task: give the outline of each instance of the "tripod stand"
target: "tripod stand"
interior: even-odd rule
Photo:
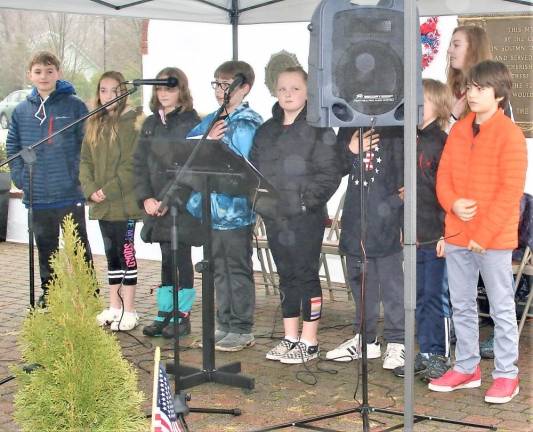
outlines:
[[[178,169],[161,202],[160,208],[164,209],[171,203],[171,213],[173,221],[172,236],[173,266],[177,269],[178,220],[177,203],[172,199],[180,185],[192,180],[194,187],[198,188],[198,179],[200,180],[202,195],[202,226],[206,233],[206,240],[204,246],[204,259],[195,266],[202,275],[202,333],[203,345],[202,349],[203,365],[201,369],[180,364],[179,355],[179,342],[177,329],[179,296],[177,272],[174,275],[174,362],[167,362],[167,372],[174,374],[175,390],[175,410],[184,414],[190,411],[195,412],[216,413],[240,415],[240,410],[199,409],[187,408],[187,399],[181,391],[182,388],[187,388],[208,382],[216,382],[237,387],[250,389],[254,388],[254,379],[240,374],[241,368],[240,362],[231,363],[217,368],[215,364],[214,333],[214,272],[212,254],[211,227],[211,196],[214,180],[218,178],[248,179],[253,178],[261,185],[261,177],[245,159],[238,156],[219,142],[208,140],[207,137],[214,124],[218,121],[229,100],[229,94],[227,94],[223,103],[216,113],[200,141],[190,150],[190,141],[179,145],[177,151],[184,152],[177,160],[187,160],[182,167]],[[225,192],[218,188],[217,192]]]
[[[360,340],[362,387],[362,403],[357,407],[306,418],[255,430],[252,432],[263,432],[291,427],[332,432],[334,429],[317,427],[310,424],[315,422],[355,413],[360,413],[363,425],[363,431],[369,431],[369,413],[381,413],[399,416],[403,416],[404,412],[370,406],[368,396],[368,367],[367,344],[367,327],[365,313],[366,309],[365,298],[366,287],[365,283],[367,270],[367,261],[365,244],[367,236],[367,202],[365,194],[368,192],[366,184],[369,188],[371,183],[365,174],[365,160],[362,156],[365,154],[363,128],[360,127],[358,133],[359,138],[358,147],[358,181],[360,196],[360,235],[361,243],[360,254],[362,262],[359,279],[361,295],[361,300],[359,305],[361,318],[360,331]],[[470,427],[476,427],[490,429],[494,429],[494,426],[486,426],[475,423],[451,420],[433,416],[414,415],[415,423],[428,420],[453,424]],[[389,431],[403,428],[403,423],[383,430]],[[372,133],[369,138],[372,144]]]

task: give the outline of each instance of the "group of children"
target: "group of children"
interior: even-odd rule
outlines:
[[[356,305],[355,336],[325,354],[330,361],[349,361],[361,357],[361,296],[365,295],[368,358],[382,357],[378,334],[379,302],[383,302],[385,351],[382,367],[404,376],[404,334],[402,225],[403,207],[403,128],[385,127],[363,131],[363,155],[359,154],[359,129],[341,128],[336,136],[332,129],[311,127],[306,123],[307,75],[301,67],[288,68],[279,74],[276,84],[277,101],[272,110],[272,118],[265,122],[244,100],[254,84],[254,70],[244,61],[227,61],[216,69],[212,86],[219,106],[226,100],[226,110],[207,136],[220,141],[236,154],[249,159],[276,188],[280,195],[274,211],[264,215],[268,239],[279,276],[284,338],[266,354],[266,358],[292,365],[319,357],[318,328],[323,309],[319,275],[319,259],[326,218],[326,204],[338,187],[343,174],[349,176],[341,227],[340,249],[347,259],[348,281]],[[485,400],[496,403],[509,402],[518,392],[518,351],[510,252],[516,245],[519,200],[522,193],[526,167],[525,140],[518,127],[502,113],[511,93],[510,74],[502,63],[485,61],[465,67],[463,96],[450,94],[449,86],[434,80],[424,80],[424,117],[417,137],[417,336],[420,349],[415,362],[415,373],[423,372],[432,391],[445,391],[480,386],[476,293],[478,273],[484,278],[495,324],[495,372]],[[144,335],[174,337],[173,312],[174,287],[179,290],[179,336],[190,333],[190,313],[195,296],[191,250],[197,234],[195,222],[202,218],[202,193],[186,187],[179,188],[179,212],[185,217],[177,253],[179,279],[175,285],[170,238],[171,219],[167,208],[162,208],[163,194],[174,176],[172,168],[186,139],[205,134],[214,112],[201,120],[194,109],[186,75],[179,68],[164,68],[156,78],[177,78],[177,87],[157,86],[150,102],[151,115],[145,119],[123,99],[89,119],[84,132],[80,126],[38,148],[33,203],[43,294],[39,301],[45,306],[50,254],[56,249],[60,222],[65,214],[73,213],[90,262],[91,256],[85,228],[84,199],[90,203],[90,217],[99,220],[108,264],[109,307],[97,316],[99,323],[115,330],[131,330],[139,323],[134,304],[137,269],[133,244],[135,221],[144,217],[143,239],[161,244],[161,283],[156,293],[158,311],[153,323],[143,328]],[[254,345],[255,292],[252,263],[252,232],[255,217],[250,197],[221,190],[211,193],[213,254],[216,297],[215,349],[222,351],[236,351]],[[75,97],[72,85],[60,80],[59,61],[50,53],[39,53],[31,61],[28,74],[35,90],[15,109],[7,143],[10,156],[87,112],[84,103]],[[118,72],[105,72],[98,82],[95,106],[101,106],[123,92],[124,77]],[[449,320],[451,316],[446,275],[448,279],[457,341],[455,366],[450,370]],[[28,192],[28,177],[21,160],[11,162],[14,185]],[[361,237],[360,193],[367,201],[367,232]],[[451,68],[461,69],[459,53],[449,49]],[[226,94],[236,76],[244,80],[231,94]],[[450,114],[458,120],[447,138]],[[360,290],[363,275],[365,291]]]

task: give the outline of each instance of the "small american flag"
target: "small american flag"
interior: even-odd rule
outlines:
[[[159,363],[158,354],[160,353],[156,351],[156,366],[154,370],[157,375],[154,379],[154,403],[152,415],[152,432],[186,432],[185,428],[181,426],[181,419],[178,419],[174,407],[174,402],[171,391],[168,376],[164,368]]]

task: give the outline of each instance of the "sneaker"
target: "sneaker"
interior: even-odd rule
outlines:
[[[278,361],[286,354],[296,346],[296,342],[292,342],[284,338],[273,348],[269,351],[268,351],[266,355],[266,359]]]
[[[488,359],[494,359],[494,337],[493,335],[479,343],[480,354],[481,358]]]
[[[461,373],[453,369],[448,370],[442,377],[431,380],[427,387],[431,390],[439,392],[450,392],[458,389],[471,388],[475,388],[481,386],[481,375],[480,366],[478,365],[473,373],[467,374]]]
[[[227,331],[216,329],[214,335],[214,340],[215,344],[216,344],[224,338],[228,333]],[[203,348],[203,341],[201,341],[198,343],[198,347]]]
[[[519,377],[513,378],[498,378],[494,379],[492,384],[485,394],[485,402],[502,404],[511,401],[519,392]]]
[[[424,379],[428,381],[439,378],[447,372],[450,367],[450,359],[446,356],[435,354],[431,354],[427,363],[427,368],[424,374]]]
[[[96,318],[97,321],[100,326],[104,326],[109,325],[120,318],[122,312],[121,309],[109,308],[107,308],[97,315]]]
[[[233,333],[229,332],[229,333],[215,344],[215,350],[229,352],[233,352],[240,351],[247,347],[255,346],[255,339],[253,334],[245,334]]]
[[[348,362],[352,360],[356,360],[361,357],[360,336],[361,335],[357,334],[354,337],[344,342],[336,348],[326,353],[326,359],[341,362]],[[373,359],[381,357],[381,348],[376,338],[375,342],[367,343],[367,359]]]
[[[302,342],[296,342],[294,347],[281,357],[279,361],[284,364],[296,364],[305,363],[318,357],[319,351],[319,345],[309,346]]]
[[[425,372],[427,368],[429,357],[419,352],[416,356],[414,362],[414,376]],[[405,378],[405,369],[404,365],[394,368],[393,371],[394,375],[398,377]]]
[[[393,370],[398,367],[404,366],[405,358],[405,349],[403,344],[395,343],[388,343],[385,354],[384,353],[383,369]]]
[[[120,315],[116,320],[112,322],[110,327],[111,331],[129,331],[134,329],[138,324],[139,318],[136,312],[124,312],[121,318]]]
[[[39,297],[37,301],[37,307],[42,309],[46,309],[48,306],[48,293],[47,289],[45,292],[43,289],[43,292]]]

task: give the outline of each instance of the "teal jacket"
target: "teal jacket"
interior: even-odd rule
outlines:
[[[248,159],[256,130],[262,124],[263,120],[261,116],[250,108],[246,102],[236,108],[225,120],[227,127],[225,135],[222,140],[233,152]],[[248,197],[223,194],[212,192],[211,197],[212,228],[216,230],[229,230],[251,225],[255,220]],[[193,192],[187,204],[187,209],[194,217],[201,218],[202,214],[202,197],[200,192]],[[190,131],[187,137],[203,136],[215,113],[210,113],[202,121]]]

